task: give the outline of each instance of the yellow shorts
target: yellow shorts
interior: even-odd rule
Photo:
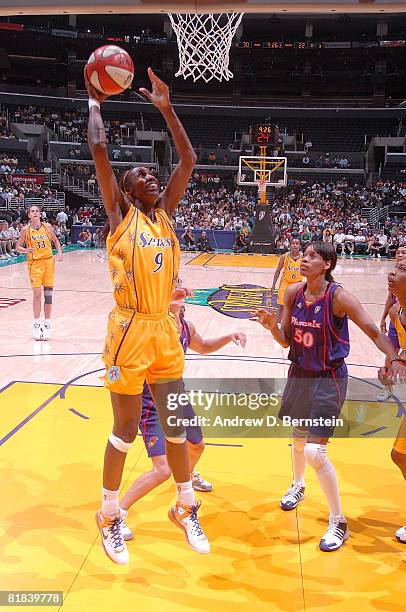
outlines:
[[[285,282],[281,282],[278,291],[278,296],[277,301],[278,305],[284,305],[284,295],[286,290],[290,283]]]
[[[102,357],[106,367],[106,372],[104,378],[105,386],[115,393],[127,395],[136,395],[142,392],[145,379],[149,383],[162,382],[166,380],[177,380],[182,377],[184,369],[184,352],[179,340],[179,336],[174,315],[167,313],[145,315],[116,306],[109,315],[108,328],[104,351]]]
[[[55,261],[53,257],[47,259],[37,260],[33,260],[28,262],[28,270],[32,288],[45,287],[54,287]]]
[[[406,454],[406,417],[403,417],[398,433],[398,434],[393,447],[397,452],[401,453]]]

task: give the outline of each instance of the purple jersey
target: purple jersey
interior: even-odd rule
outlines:
[[[306,285],[299,290],[296,295],[291,315],[290,348],[288,358],[301,369],[317,372],[336,368],[340,366],[349,353],[350,346],[349,342],[348,317],[338,318],[333,313],[333,296],[336,289],[339,285],[330,282],[323,297],[307,305],[304,293]]]
[[[187,322],[183,319],[181,319],[182,329],[179,340],[182,345],[185,355],[190,342],[190,331]],[[155,410],[155,408],[150,390],[148,385],[145,380],[144,384],[142,396],[142,410],[150,410],[153,405]]]

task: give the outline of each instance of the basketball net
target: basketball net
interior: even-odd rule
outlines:
[[[181,76],[185,79],[190,76],[196,81],[202,78],[206,83],[215,78],[220,82],[224,79],[228,81],[234,75],[229,69],[229,54],[233,37],[243,17],[243,13],[197,14],[193,13],[183,14],[168,14],[172,25],[177,37],[180,67],[175,76]]]

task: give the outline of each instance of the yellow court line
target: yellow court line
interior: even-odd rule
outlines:
[[[192,266],[197,265],[204,265],[208,263],[210,268],[211,266],[218,267],[237,267],[260,268],[276,268],[279,260],[280,259],[278,255],[266,255],[254,254],[250,255],[246,254],[228,254],[218,253],[216,254],[203,254],[188,262],[188,265]]]

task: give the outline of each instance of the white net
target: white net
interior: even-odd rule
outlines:
[[[178,39],[179,60],[180,66],[175,76],[192,77],[194,81],[202,78],[206,83],[213,79],[222,80],[228,80],[233,77],[233,73],[229,70],[229,54],[233,37],[243,17],[243,13],[220,13],[218,14],[169,14],[170,21]]]

